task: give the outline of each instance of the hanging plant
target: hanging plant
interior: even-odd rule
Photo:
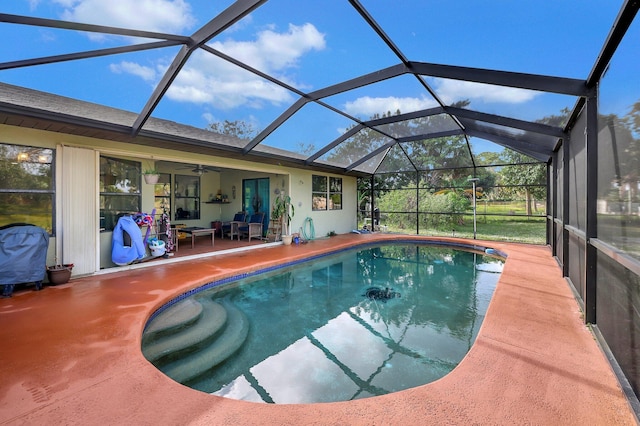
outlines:
[[[144,170],[143,175],[144,179],[147,184],[155,184],[159,181],[160,173],[160,172],[154,169],[148,169]]]

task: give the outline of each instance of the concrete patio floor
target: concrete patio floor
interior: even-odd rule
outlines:
[[[579,308],[548,247],[492,242],[477,242],[509,254],[480,333],[470,352],[454,371],[434,383],[384,396],[345,402],[302,405],[270,405],[231,400],[202,393],[171,381],[148,362],[140,351],[141,332],[150,314],[161,305],[189,289],[220,278],[364,242],[398,239],[393,235],[350,235],[318,240],[299,246],[279,246],[166,264],[158,262],[151,267],[76,279],[67,284],[38,291],[18,291],[13,298],[0,299],[0,424],[48,425],[53,424],[105,424],[314,425],[534,424],[539,425],[634,425],[637,421],[605,357],[588,328],[583,323]],[[455,240],[471,244],[473,240]]]

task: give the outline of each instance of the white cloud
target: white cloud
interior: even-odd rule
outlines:
[[[48,30],[42,29],[38,31],[40,35],[40,40],[45,43],[48,43],[57,41],[57,38],[54,33]]]
[[[28,0],[29,6],[31,11],[35,10],[38,6],[40,2],[40,0]]]
[[[489,103],[501,103],[518,104],[527,102],[538,96],[539,92],[530,90],[506,87],[478,83],[447,79],[439,79],[434,86],[436,92],[447,105],[458,100],[466,99]]]
[[[450,104],[456,101],[467,99],[474,101],[488,103],[499,103],[520,104],[531,100],[540,94],[536,91],[469,82],[446,79],[439,79],[432,82],[433,88],[445,104]],[[421,97],[407,97],[403,98],[393,97],[371,97],[365,96],[346,103],[344,107],[346,112],[352,115],[369,118],[376,114],[381,115],[388,112],[394,113],[398,110],[405,113],[438,106],[437,102],[425,96]]]
[[[53,0],[53,3],[56,3],[62,6],[63,7],[71,8],[74,4],[79,2],[79,0]],[[35,0],[38,1],[39,3],[39,0]]]
[[[131,62],[123,61],[118,64],[111,64],[109,69],[113,72],[118,74],[125,73],[131,74],[140,77],[144,80],[148,82],[155,82],[157,78],[157,74],[153,68],[144,66]]]
[[[279,104],[292,101],[292,94],[285,89],[273,84],[201,50],[197,50],[191,56],[167,92],[167,97],[176,101],[210,105],[220,109],[229,109],[244,106],[260,108],[267,104]],[[300,26],[290,25],[286,32],[278,33],[271,29],[260,32],[254,41],[241,41],[229,40],[211,43],[212,47],[240,60],[249,63],[254,67],[290,83],[286,74],[298,64],[303,55],[312,50],[320,50],[325,48],[324,36],[311,23]],[[152,76],[152,69],[136,64],[123,62],[111,66],[112,72],[125,72],[139,76],[148,81],[148,77]],[[157,72],[154,76],[157,82],[166,69],[166,64],[157,64]]]
[[[114,1],[98,0],[54,0],[64,8],[62,19],[79,22],[118,27],[169,33],[179,33],[193,26],[196,21],[191,12],[191,5],[184,0],[118,0]],[[92,39],[105,37],[93,34]]]
[[[400,98],[396,97],[372,97],[364,96],[351,102],[347,102],[344,107],[346,112],[352,115],[369,118],[376,114],[381,115],[390,112],[393,114],[399,110],[403,113],[415,111],[434,107],[438,105],[435,100],[424,97],[417,98],[409,97]]]
[[[302,55],[312,50],[322,50],[326,47],[324,35],[317,30],[312,24],[307,23],[301,26],[290,24],[287,33],[278,33],[272,29],[261,31],[255,41],[239,41],[229,40],[221,42],[213,42],[209,46],[267,73],[295,66]]]
[[[214,56],[200,52],[196,52],[188,63],[182,70],[167,92],[167,97],[175,101],[208,104],[220,109],[230,109],[241,106],[260,108],[266,102],[274,104],[291,101],[291,95],[284,89],[259,78],[247,72],[239,70]]]
[[[218,121],[213,114],[209,113],[210,112],[206,112],[202,114],[202,118],[203,118],[205,122],[209,123],[213,123]]]

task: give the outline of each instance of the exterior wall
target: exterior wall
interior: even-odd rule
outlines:
[[[330,231],[338,233],[347,233],[356,228],[356,178],[314,172],[298,169],[283,169],[279,173],[242,170],[224,172],[219,188],[223,194],[229,194],[230,204],[215,204],[206,221],[213,220],[230,220],[235,213],[243,209],[241,197],[242,179],[265,178],[270,178],[270,203],[272,206],[276,193],[276,189],[286,192],[291,198],[295,210],[291,225],[292,232],[297,232],[304,224],[307,217],[312,218],[317,237],[324,236]],[[311,195],[313,174],[343,177],[343,209],[330,211],[312,211]],[[231,195],[233,186],[235,186],[237,194],[234,200]],[[217,187],[213,193],[217,193]]]
[[[309,171],[296,169],[291,172],[290,195],[292,199],[292,203],[295,207],[295,213],[291,225],[292,232],[298,232],[301,227],[305,226],[308,234],[311,225],[304,223],[307,217],[312,219],[316,238],[322,237],[331,231],[340,234],[349,232],[357,227],[357,178],[335,175],[327,175],[342,177],[343,191],[342,210],[312,211],[312,174],[325,174]]]
[[[221,172],[210,172],[203,175],[201,190],[200,220],[177,220],[189,226],[209,227],[212,220],[230,220],[235,212],[242,210],[242,180],[249,178],[270,178],[270,205],[273,201],[276,188],[285,191],[291,196],[295,211],[291,226],[292,232],[298,232],[307,217],[312,218],[316,237],[325,236],[328,232],[347,233],[356,228],[356,178],[238,160],[164,149],[145,147],[109,141],[4,125],[0,125],[0,143],[19,144],[56,149],[56,236],[51,238],[47,258],[47,265],[54,264],[56,259],[76,265],[73,272],[77,275],[115,266],[111,261],[111,232],[98,233],[97,243],[91,235],[92,230],[83,229],[81,233],[87,233],[88,237],[81,248],[73,248],[67,245],[68,254],[63,252],[65,234],[70,224],[77,223],[87,224],[99,222],[99,164],[96,160],[93,165],[93,173],[87,169],[87,163],[76,164],[72,161],[62,162],[62,147],[90,149],[97,155],[105,155],[142,162],[142,169],[155,167],[156,161],[163,161],[187,164],[200,164],[227,169]],[[311,194],[313,174],[342,177],[343,183],[343,210],[325,211],[312,211]],[[80,186],[75,178],[81,172],[83,176],[94,176],[94,183],[83,182],[83,186],[87,185],[96,188],[91,201],[81,209],[66,208],[61,194],[71,194]],[[154,205],[153,186],[142,183],[142,211],[150,213]],[[230,204],[206,204],[211,195],[215,196],[219,190],[229,196]],[[160,172],[175,174],[193,174],[187,169],[157,167]],[[235,185],[237,198],[232,198],[232,189]],[[82,258],[75,258],[80,251]],[[78,244],[76,235],[73,244]],[[308,223],[307,232],[311,231]]]

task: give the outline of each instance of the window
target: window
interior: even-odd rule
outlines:
[[[142,176],[141,167],[141,163],[133,161],[100,156],[100,225],[101,231],[113,231],[119,217],[123,214],[135,213],[141,211],[141,182]]]
[[[55,186],[54,171],[54,150],[45,148],[5,144],[0,144],[0,226],[15,223],[27,223],[42,227],[53,235]]]
[[[200,176],[175,175],[175,220],[186,219],[200,219]]]
[[[328,180],[326,176],[312,175],[312,210],[316,211],[319,210],[327,210],[327,202]]]
[[[156,210],[156,214],[160,215],[163,213],[170,215],[171,209],[171,174],[165,173],[161,173],[158,182],[154,186],[154,206]]]
[[[330,177],[329,180],[329,210],[342,210],[342,178]]]
[[[314,211],[321,210],[342,210],[342,178],[313,175],[312,178],[312,207]]]

